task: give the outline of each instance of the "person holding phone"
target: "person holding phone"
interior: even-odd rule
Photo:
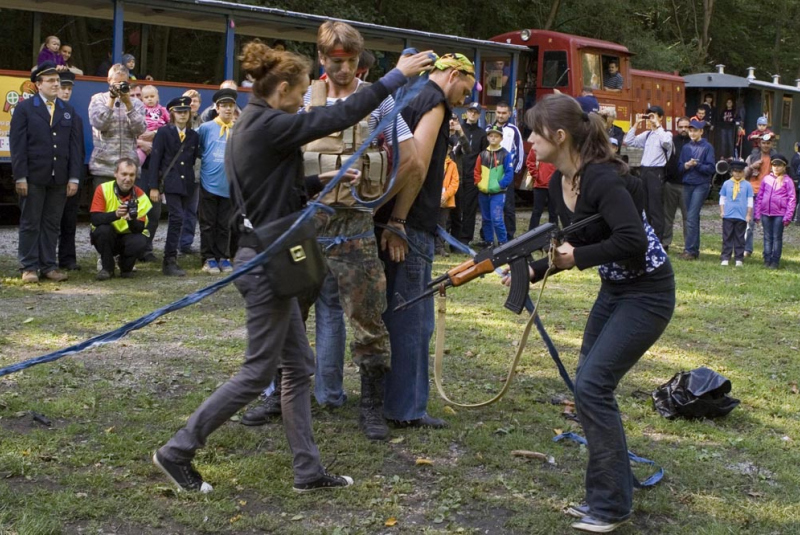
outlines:
[[[655,231],[660,240],[664,233],[663,184],[665,177],[667,163],[673,150],[672,134],[665,130],[662,125],[664,110],[658,106],[649,106],[644,114],[637,115],[636,123],[625,136],[623,143],[630,147],[642,148],[644,150],[641,161],[640,174],[644,188],[645,196],[645,210],[648,221]],[[636,134],[641,127],[647,131]]]
[[[715,169],[715,156],[714,149],[709,142],[702,137],[705,125],[703,121],[695,120],[690,121],[689,130],[690,142],[683,147],[677,168],[682,175],[684,199],[687,212],[686,231],[684,251],[679,257],[684,260],[695,260],[699,257],[700,235],[700,230],[699,226],[700,214],[703,204],[708,195]]]

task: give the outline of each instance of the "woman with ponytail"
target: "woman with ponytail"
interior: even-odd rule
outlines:
[[[588,443],[589,459],[585,481],[585,503],[569,507],[567,513],[580,519],[571,526],[586,532],[607,533],[628,520],[631,514],[633,478],[627,453],[626,439],[614,394],[618,382],[658,339],[670,321],[675,305],[674,275],[668,258],[644,214],[644,193],[638,180],[628,174],[626,165],[613,154],[602,117],[583,112],[575,100],[565,95],[551,95],[539,102],[526,117],[532,131],[531,140],[538,159],[553,164],[558,169],[549,182],[549,198],[564,226],[600,213],[601,219],[572,234],[557,249],[554,262],[557,270],[598,266],[601,283],[599,293],[587,320],[575,380],[575,405]],[[531,264],[533,282],[541,280],[549,266],[545,259]]]
[[[304,177],[301,147],[309,142],[354,125],[405,83],[408,77],[429,69],[432,62],[427,52],[401,58],[396,68],[374,84],[337,105],[315,108],[308,113],[297,114],[310,81],[311,64],[307,59],[290,52],[273,50],[257,40],[246,45],[240,58],[242,69],[253,77],[253,97],[236,122],[226,152],[226,171],[229,181],[236,180],[245,204],[237,213],[245,213],[255,228],[301,210],[311,196],[321,190],[322,183],[333,178],[335,172],[313,177]],[[153,461],[182,490],[208,492],[213,490],[192,465],[196,450],[205,445],[208,436],[238,411],[256,398],[272,381],[277,365],[282,369],[282,415],[287,438],[293,455],[294,490],[298,492],[345,487],[354,483],[351,477],[328,474],[321,464],[319,452],[312,436],[309,386],[314,367],[314,354],[309,345],[297,298],[283,299],[274,295],[265,279],[263,267],[258,267],[237,279],[235,284],[245,300],[248,338],[245,360],[238,374],[217,389],[191,416],[183,429],[154,454]],[[256,257],[257,251],[243,234],[235,260],[237,267]],[[358,177],[354,171],[344,176],[351,182]]]

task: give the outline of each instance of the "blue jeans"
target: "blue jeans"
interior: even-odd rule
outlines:
[[[494,194],[489,194],[479,193],[478,197],[481,214],[483,221],[483,240],[488,243],[494,243],[496,234],[498,243],[502,244],[508,241],[504,217],[504,208],[506,195],[502,193]]]
[[[336,277],[329,271],[325,279],[314,307],[315,311],[316,347],[316,361],[314,394],[318,403],[323,406],[338,407],[343,405],[347,398],[343,388],[343,372],[346,343],[346,329],[344,312],[339,299],[339,291]]]
[[[621,418],[614,393],[619,382],[627,372],[658,339],[669,323],[675,306],[675,289],[656,293],[632,291],[623,292],[601,289],[586,324],[575,381],[575,401],[577,410],[588,444],[589,457],[585,480],[586,492],[585,498],[593,517],[608,522],[618,522],[630,516],[632,505],[633,477],[627,453],[628,449]]]
[[[685,244],[684,248],[685,252],[697,256],[699,255],[700,237],[700,213],[705,200],[708,195],[710,187],[710,183],[695,185],[683,184],[683,192],[687,215]]]
[[[755,225],[752,220],[747,226],[745,234],[745,252],[752,254],[753,250],[754,230]]]
[[[783,216],[768,216],[762,215],[760,219],[763,231],[763,256],[765,264],[769,264],[778,265],[782,254],[782,239],[784,227],[783,224]]]
[[[429,391],[429,345],[434,329],[434,304],[432,299],[427,299],[399,312],[394,311],[400,297],[407,301],[425,291],[427,283],[431,280],[431,264],[411,246],[404,262],[392,262],[386,253],[381,250],[381,256],[386,270],[388,306],[383,318],[389,332],[391,347],[391,371],[386,374],[384,405],[384,414],[387,419],[407,421],[423,418],[426,414]],[[407,227],[406,232],[410,243],[431,259],[434,254],[434,234]]]

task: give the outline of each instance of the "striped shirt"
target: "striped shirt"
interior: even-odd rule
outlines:
[[[660,127],[655,130],[651,130],[637,135],[635,133],[635,128],[631,128],[625,135],[624,142],[625,146],[644,149],[641,161],[641,166],[646,167],[665,167],[673,148],[672,138],[672,134]]]
[[[369,125],[370,131],[374,131],[381,119],[392,112],[394,108],[394,98],[390,95],[370,114]],[[413,135],[404,119],[399,114],[397,117],[397,129],[399,142],[413,138]],[[390,123],[383,132],[387,144],[393,144],[393,127]],[[310,86],[303,98],[304,107],[309,107],[311,98],[311,88]],[[327,98],[327,105],[329,106],[334,104],[341,100],[345,100],[347,97],[339,99],[333,98]],[[358,86],[364,82],[358,79]]]

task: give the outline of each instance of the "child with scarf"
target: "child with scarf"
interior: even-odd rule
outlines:
[[[763,179],[755,202],[754,219],[756,223],[761,222],[763,231],[763,255],[765,267],[769,269],[778,269],[782,251],[782,239],[784,227],[790,225],[796,204],[796,197],[794,184],[790,177],[786,174],[787,158],[780,154],[773,154],[772,159],[772,172]]]
[[[722,242],[721,265],[728,266],[733,253],[735,262],[736,267],[743,266],[745,240],[745,232],[752,219],[754,202],[753,188],[748,181],[744,180],[745,176],[744,171],[746,164],[743,160],[734,160],[730,162],[731,178],[725,181],[720,191],[719,207],[723,224],[722,229]]]

